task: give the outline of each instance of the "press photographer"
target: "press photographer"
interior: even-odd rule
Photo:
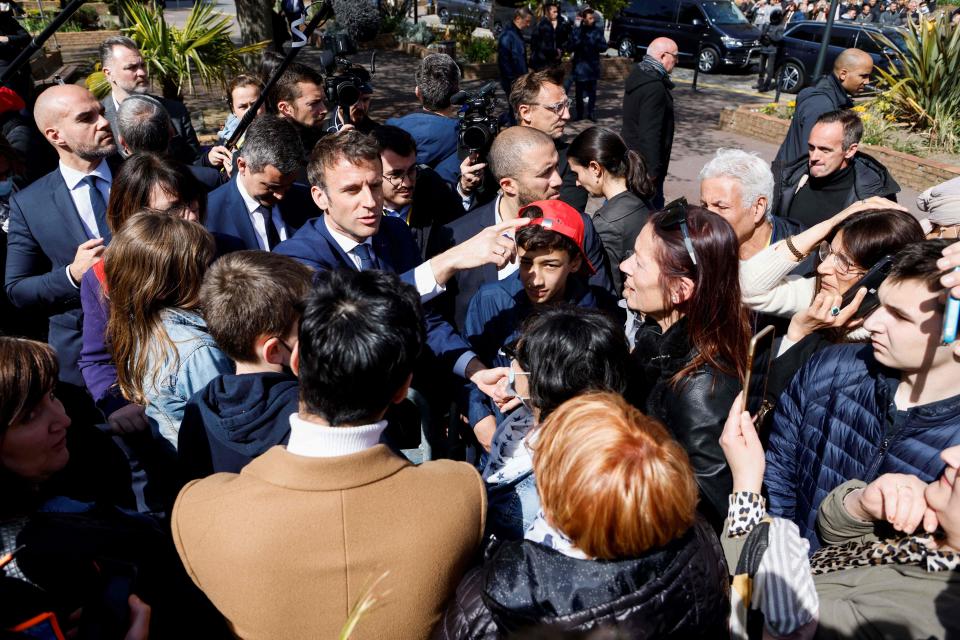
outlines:
[[[378,124],[368,117],[373,90],[370,80],[375,70],[375,52],[371,57],[370,71],[358,64],[353,63],[344,56],[357,52],[354,42],[347,35],[324,36],[321,42],[324,49],[320,57],[325,69],[324,89],[328,106],[331,110],[324,129],[329,133],[339,131],[347,123],[363,133],[370,133]]]

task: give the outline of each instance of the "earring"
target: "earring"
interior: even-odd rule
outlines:
[[[677,304],[679,301],[679,299],[677,295],[675,294],[671,296],[671,301],[673,304]]]

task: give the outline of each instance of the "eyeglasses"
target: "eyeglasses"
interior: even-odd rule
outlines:
[[[389,174],[383,174],[383,178],[387,180],[394,188],[399,188],[405,179],[409,179],[411,184],[415,182],[419,173],[419,166],[415,163],[404,173],[396,172],[392,172]]]
[[[553,104],[531,103],[532,105],[540,106],[545,109],[552,112],[558,116],[562,116],[564,110],[572,109],[575,99],[567,97],[562,101]]]
[[[683,238],[684,244],[694,266],[698,265],[697,259],[687,224],[687,210],[688,204],[684,196],[667,204],[662,210],[662,214],[657,223],[660,228],[667,229],[677,226],[680,228]]]
[[[522,396],[517,392],[515,386],[517,376],[529,376],[529,372],[516,371],[511,367],[508,371],[507,380],[507,384],[504,392],[507,397],[515,397],[522,401],[529,400],[529,396]]]
[[[679,54],[678,52],[674,52],[666,51],[664,54],[672,56],[676,59],[678,60],[679,58]]]
[[[854,273],[864,271],[854,265],[850,258],[839,252],[834,251],[830,243],[825,240],[818,245],[818,257],[821,263],[825,262],[829,256],[833,256],[835,271],[842,276],[847,276],[852,270]]]

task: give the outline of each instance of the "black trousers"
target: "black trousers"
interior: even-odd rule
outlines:
[[[576,110],[576,120],[582,120],[585,116],[590,119],[595,120],[596,109],[597,79],[585,81],[575,81]],[[586,114],[584,112],[584,105],[585,99],[587,103]]]

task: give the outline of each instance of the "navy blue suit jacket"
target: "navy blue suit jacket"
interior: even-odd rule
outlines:
[[[498,278],[496,267],[491,263],[481,267],[457,272],[453,279],[447,283],[447,290],[440,301],[443,315],[458,327],[463,329],[469,303],[481,286],[489,282],[496,282]],[[475,209],[431,234],[427,255],[432,257],[470,238],[484,229],[496,224],[496,198],[488,203]],[[608,308],[615,304],[617,298],[611,278],[604,248],[589,216],[581,212],[584,223],[584,246],[587,257],[598,271],[588,279],[591,290],[601,307]]]
[[[81,349],[82,317],[79,288],[71,284],[65,268],[73,262],[78,246],[89,239],[62,175],[58,168],[11,197],[5,282],[5,290],[11,302],[18,308],[33,308],[50,317],[48,342],[57,351],[61,380],[85,387],[77,363]]]
[[[242,250],[258,250],[260,247],[253,224],[237,185],[235,174],[234,179],[211,192],[208,197],[207,215],[205,225],[208,230],[216,236],[222,252]],[[278,205],[289,239],[310,219],[320,215],[321,211],[316,207],[307,189],[294,184]]]
[[[293,237],[283,242],[275,248],[275,252],[290,256],[317,270],[357,269],[354,262],[329,233],[323,215],[307,222]],[[378,232],[372,237],[373,251],[381,269],[399,274],[404,281],[415,286],[414,269],[422,262],[419,250],[407,225],[399,218],[383,217]],[[469,349],[469,344],[427,303],[425,310],[425,316],[428,344],[431,350],[451,370],[457,359]]]

